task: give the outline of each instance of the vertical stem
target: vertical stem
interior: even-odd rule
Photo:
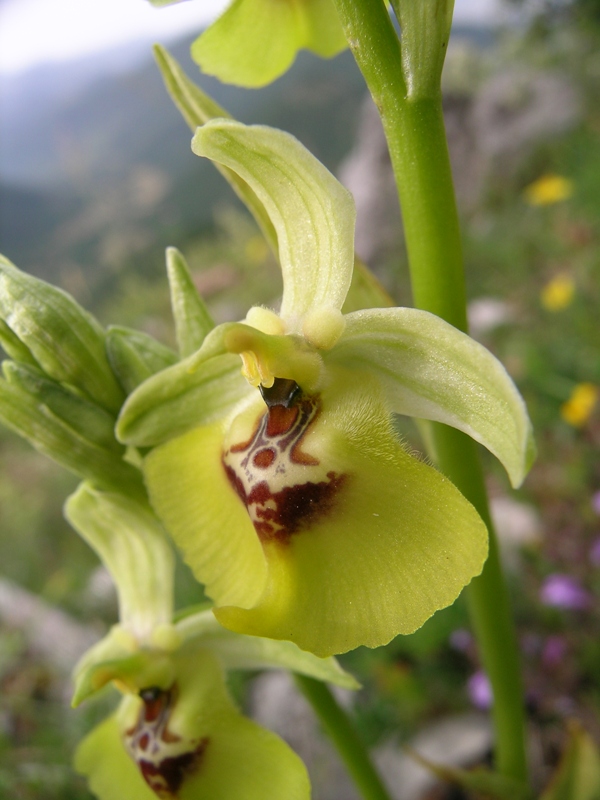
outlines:
[[[326,732],[335,745],[349,772],[365,800],[392,800],[389,795],[371,761],[366,747],[360,739],[352,722],[347,713],[340,707],[328,687],[320,681],[298,674],[294,675],[296,683],[317,714]]]
[[[441,94],[414,99],[408,97],[403,75],[400,44],[383,0],[334,0],[351,48],[382,118],[401,203],[415,305],[438,315],[462,330],[467,330],[466,300],[460,230],[442,113]],[[436,460],[441,469],[474,505],[488,526],[490,537],[490,553],[482,574],[473,580],[468,588],[471,615],[483,662],[494,692],[493,716],[496,735],[496,768],[503,774],[526,782],[525,727],[518,649],[494,531],[491,522],[483,476],[475,443],[462,433],[440,424],[433,424],[433,434]]]

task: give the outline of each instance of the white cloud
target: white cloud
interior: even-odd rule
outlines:
[[[155,9],[147,0],[5,0],[0,5],[0,72],[15,72],[46,61],[67,60],[133,41],[167,41],[188,31],[198,30],[216,16],[227,4],[228,0],[193,0]]]

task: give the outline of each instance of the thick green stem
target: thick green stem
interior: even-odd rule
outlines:
[[[350,718],[337,702],[328,687],[323,683],[312,678],[296,674],[295,679],[298,686],[315,711],[326,732],[335,745],[349,772],[365,800],[391,800],[389,795],[370,759],[367,749],[359,737]]]
[[[463,331],[467,329],[465,288],[460,232],[444,126],[440,91],[424,97],[408,97],[403,73],[400,44],[383,0],[335,0],[351,48],[381,115],[400,197],[415,306],[439,315]],[[490,530],[490,554],[483,571],[468,587],[471,615],[483,662],[494,692],[493,714],[496,736],[496,769],[506,775],[526,782],[525,727],[517,643],[488,506],[483,476],[474,442],[458,431],[436,424],[433,428],[435,456],[441,469],[476,507]]]

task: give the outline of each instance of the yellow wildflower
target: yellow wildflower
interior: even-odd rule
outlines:
[[[548,174],[542,176],[527,186],[524,191],[524,199],[529,205],[536,206],[550,205],[569,198],[573,193],[574,189],[573,182],[567,178],[554,174]]]
[[[575,289],[575,284],[571,276],[566,273],[559,273],[546,283],[542,289],[540,295],[541,304],[547,311],[559,311],[565,308],[571,304],[573,300]]]
[[[600,394],[600,390],[598,386],[588,382],[576,384],[573,390],[570,397],[561,407],[560,412],[563,419],[569,424],[575,427],[579,427],[583,425],[588,421],[597,402]]]

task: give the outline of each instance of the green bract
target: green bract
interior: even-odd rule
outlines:
[[[533,454],[530,424],[521,398],[505,370],[486,349],[430,313],[400,308],[363,310],[341,315],[352,274],[354,205],[349,194],[292,136],[264,127],[247,127],[230,120],[213,120],[197,131],[192,149],[237,173],[260,199],[276,231],[285,286],[280,314],[263,308],[251,308],[244,322],[223,324],[209,333],[199,351],[142,384],[126,402],[116,431],[124,443],[156,447],[146,458],[144,469],[151,502],[216,605],[215,616],[231,630],[295,642],[322,657],[362,645],[381,646],[398,633],[411,633],[438,609],[452,603],[465,584],[481,571],[487,552],[487,530],[475,510],[446,478],[407,451],[392,429],[392,411],[445,422],[478,439],[502,461],[515,485],[523,479]],[[211,379],[220,369],[227,377],[220,416],[217,412],[218,380]],[[241,357],[243,377],[235,374],[231,359]],[[195,408],[184,399],[189,392],[198,392]]]
[[[264,86],[282,75],[291,65],[300,49],[306,48],[323,57],[333,57],[347,46],[333,0],[235,0],[230,6],[192,45],[191,55],[205,73],[218,77],[222,81],[248,87]]]
[[[120,623],[84,655],[75,669],[75,705],[111,682],[124,694],[117,711],[93,730],[78,747],[74,766],[89,778],[90,788],[102,800],[161,797],[185,800],[263,800],[266,796],[279,800],[308,800],[310,792],[306,770],[296,755],[273,734],[244,718],[232,703],[225,686],[226,669],[286,668],[349,688],[357,688],[356,682],[332,659],[319,659],[291,644],[238,635],[221,627],[210,611],[191,612],[173,624],[172,617],[174,563],[169,543],[150,507],[115,493],[103,493],[84,483],[66,503],[66,517],[99,555],[114,579],[119,597]]]

